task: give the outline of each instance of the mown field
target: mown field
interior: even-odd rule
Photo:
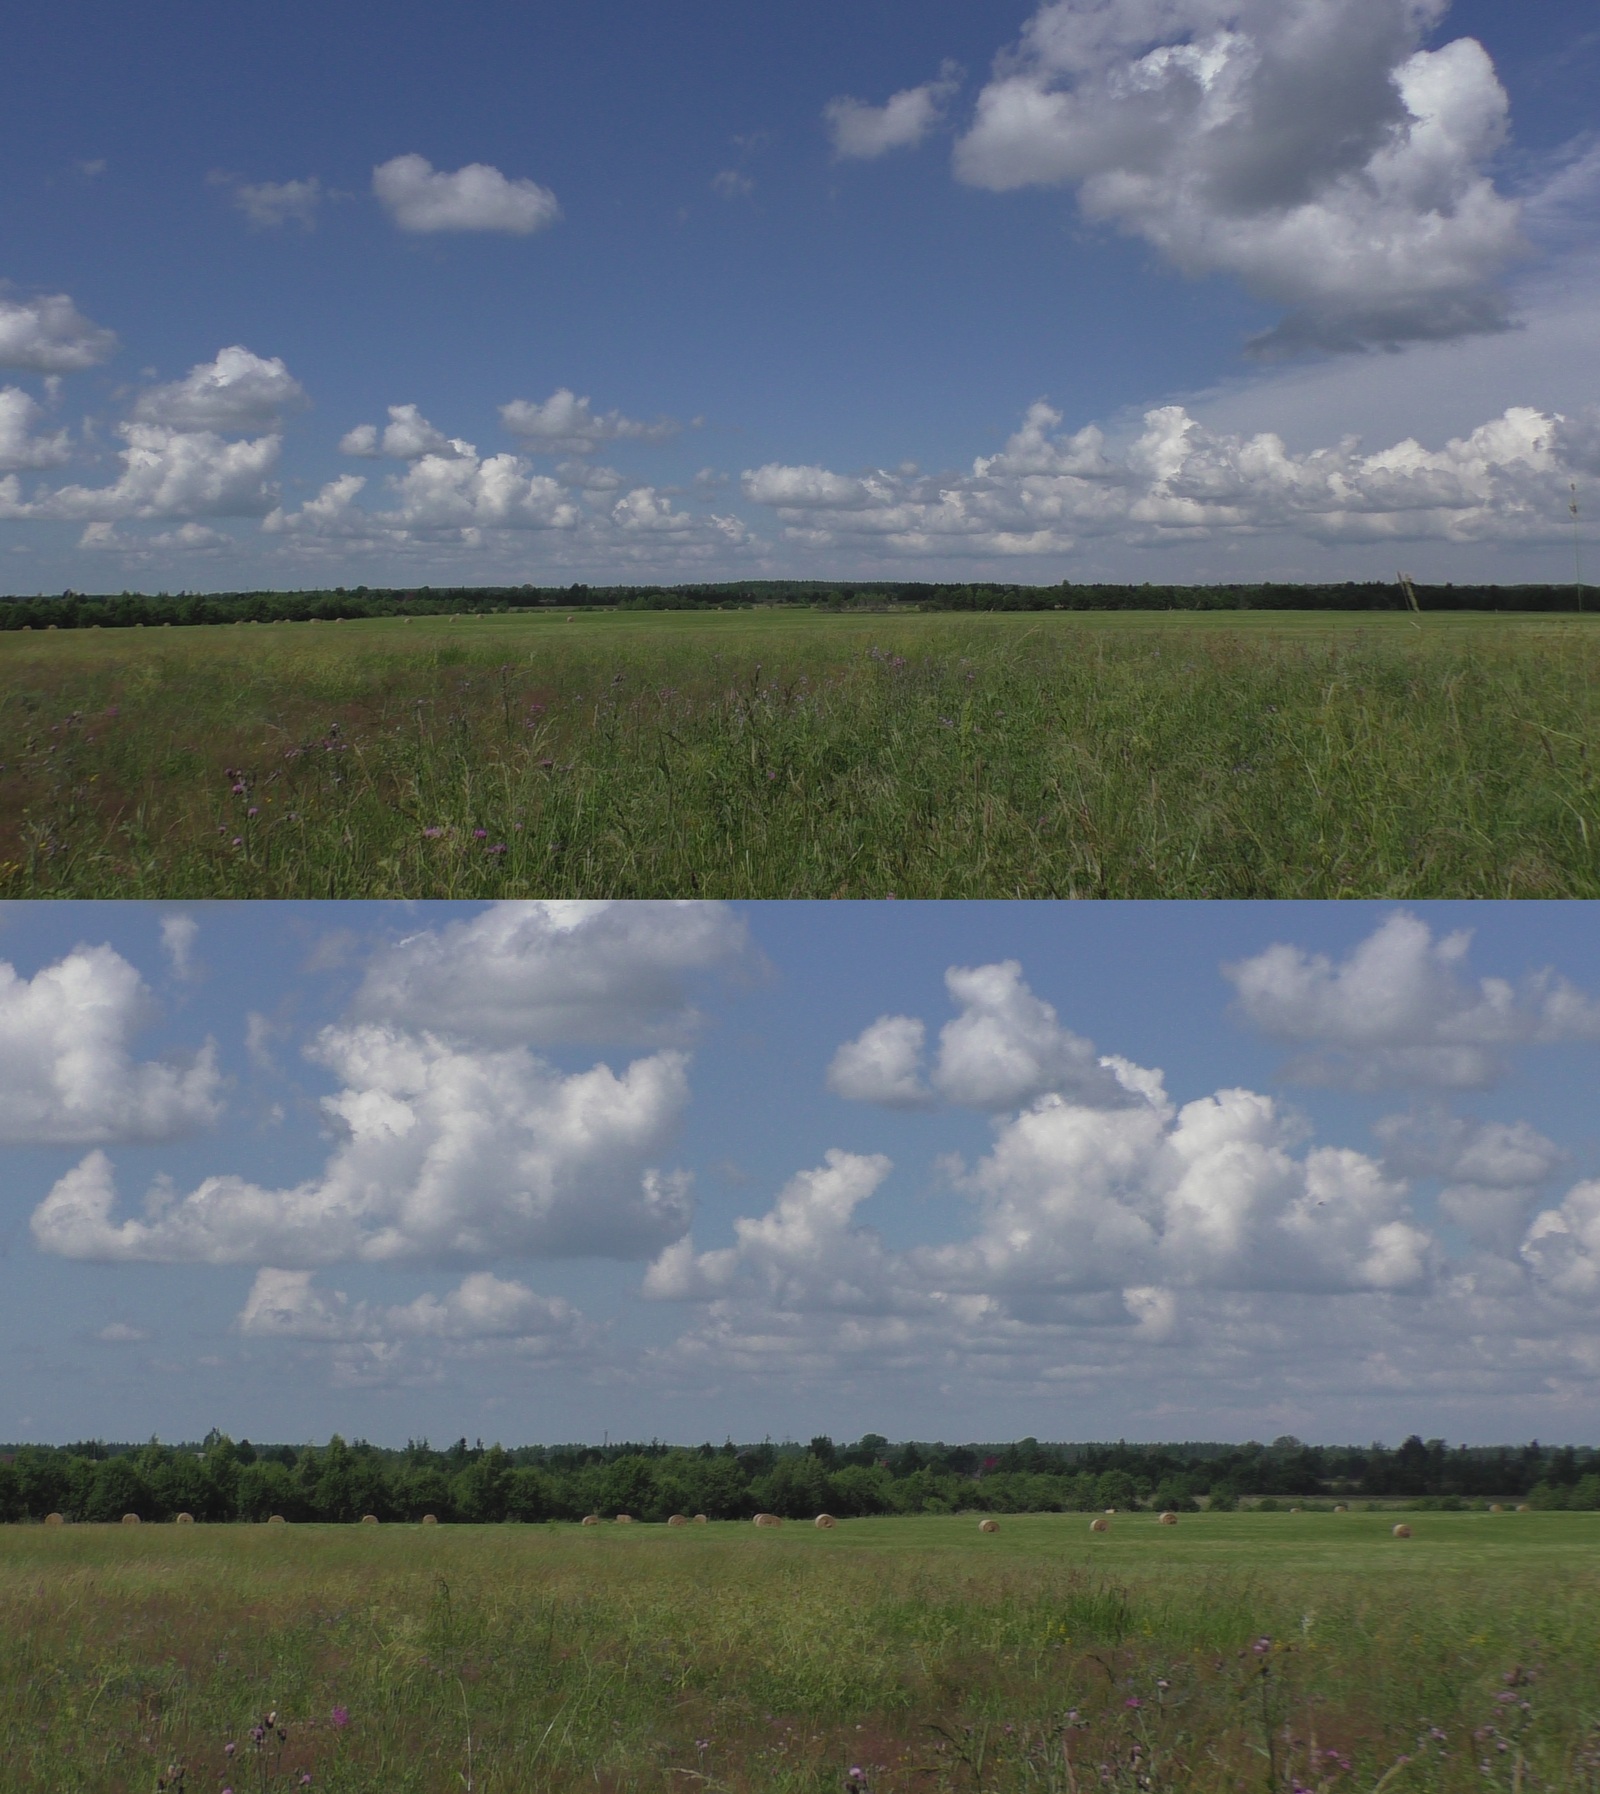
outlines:
[[[1560,897],[1600,895],[1600,789],[1589,748],[1600,719],[1600,619],[1428,613],[833,615],[788,610],[705,614],[579,613],[0,635],[0,896],[318,897],[550,895],[808,897]]]
[[[1099,1539],[1083,1515],[1009,1518],[985,1538],[970,1517],[870,1520],[766,1532],[735,1522],[699,1527],[3,1527],[0,1542],[0,1786],[21,1791],[324,1789],[369,1794],[525,1794],[538,1790],[728,1790],[735,1794],[1137,1790],[1218,1791],[1587,1790],[1600,1785],[1600,1518],[1565,1514],[1416,1514],[1412,1540],[1391,1538],[1392,1513],[1186,1516],[1170,1530],[1147,1514],[1119,1516]]]

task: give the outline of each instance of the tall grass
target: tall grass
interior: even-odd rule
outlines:
[[[11,896],[728,896],[1079,897],[1590,896],[1600,894],[1600,796],[1589,746],[1600,720],[1600,634],[1572,623],[1380,619],[1248,626],[1208,619],[756,617],[447,620],[12,636],[0,641],[0,894]]]
[[[1384,1516],[1189,1516],[1177,1533],[1131,1516],[1092,1544],[1081,1516],[1011,1521],[990,1541],[968,1519],[847,1522],[831,1534],[751,1529],[407,1528],[5,1528],[0,1538],[0,1784],[17,1793],[312,1788],[368,1794],[528,1794],[540,1790],[910,1791],[1183,1790],[1183,1794],[1574,1789],[1600,1787],[1591,1517],[1427,1515],[1409,1545],[1390,1540]]]

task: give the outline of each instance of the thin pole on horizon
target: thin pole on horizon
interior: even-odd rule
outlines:
[[[1584,589],[1581,570],[1581,553],[1580,514],[1575,481],[1570,482],[1571,497],[1568,508],[1573,520],[1575,580],[1578,597],[1578,609],[1581,615],[1584,610]]]

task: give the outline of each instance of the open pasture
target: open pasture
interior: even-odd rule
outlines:
[[[1086,1514],[1007,1518],[987,1537],[969,1516],[755,1526],[14,1526],[0,1529],[0,1776],[6,1789],[72,1794],[182,1787],[187,1793],[302,1788],[393,1794],[719,1789],[751,1794],[1152,1790],[1212,1791],[1590,1789],[1600,1786],[1599,1518],[1585,1514],[1414,1513],[1410,1541],[1392,1537],[1393,1513],[1185,1515],[1174,1528],[1137,1513],[1092,1536]]]
[[[858,615],[772,610],[714,614],[589,612],[0,635],[0,896],[284,897],[698,896],[711,897],[1563,897],[1600,895],[1600,788],[1590,747],[1600,720],[1600,630],[1593,619],[1438,613],[1031,613],[1024,615]]]

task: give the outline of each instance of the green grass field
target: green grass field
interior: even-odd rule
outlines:
[[[1437,613],[1159,613],[879,616],[779,611],[710,614],[587,613],[0,635],[0,896],[322,897],[551,895],[809,897],[1560,897],[1600,895],[1600,789],[1589,747],[1600,721],[1600,620]]]
[[[11,1527],[0,1529],[0,1787],[62,1794],[183,1787],[186,1794],[306,1787],[385,1794],[521,1794],[540,1789],[793,1791],[1169,1791],[1586,1790],[1600,1786],[1600,1515],[1415,1513],[1410,1541],[1390,1537],[1394,1513],[1185,1516],[1175,1529],[1129,1514],[1093,1538],[1085,1515],[1007,1518],[986,1538],[971,1517],[868,1520],[764,1532],[752,1527]]]

